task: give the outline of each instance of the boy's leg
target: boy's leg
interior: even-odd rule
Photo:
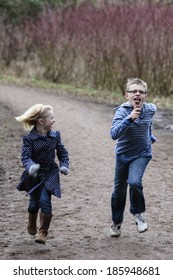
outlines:
[[[114,188],[111,199],[111,200],[112,220],[114,224],[121,224],[123,220],[123,216],[126,202],[127,184],[128,172],[129,163],[123,163],[117,160],[116,159],[115,171],[114,184]]]
[[[128,183],[130,187],[130,211],[133,215],[143,213],[141,212],[145,212],[145,200],[143,192],[142,179],[146,168],[150,160],[150,158],[144,157],[140,158],[138,158],[131,162],[129,166],[129,170]]]

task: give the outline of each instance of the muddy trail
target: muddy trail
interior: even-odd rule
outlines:
[[[153,145],[153,158],[149,165],[144,177],[144,190],[147,208],[146,215],[149,227],[148,231],[142,234],[137,232],[133,217],[129,212],[129,196],[127,200],[124,222],[122,228],[122,235],[118,238],[111,238],[109,233],[111,222],[110,199],[113,188],[114,164],[114,143],[108,134],[114,113],[114,107],[89,101],[54,92],[4,85],[0,85],[0,114],[1,118],[0,135],[0,189],[1,193],[0,200],[1,219],[0,238],[0,260],[15,260],[24,259],[39,260],[43,259],[52,260],[114,260],[126,259],[130,260],[141,259],[148,260],[164,260],[173,259],[173,229],[172,225],[173,217],[173,185],[172,181],[173,171],[173,112],[169,110],[158,110],[153,123],[153,132],[159,142]],[[15,121],[14,117],[24,112],[27,108],[36,103],[51,104],[54,110],[56,122],[54,128],[61,131],[63,143],[69,152],[70,160],[70,172],[68,176],[61,176],[62,199],[52,198],[53,212],[53,217],[47,241],[45,245],[34,243],[34,237],[29,236],[26,229],[27,219],[28,196],[16,190],[16,186],[23,170],[21,162],[21,139],[25,132],[19,123]]]

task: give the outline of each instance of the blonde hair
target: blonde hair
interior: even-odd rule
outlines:
[[[18,121],[21,122],[22,122],[25,130],[31,130],[33,126],[35,126],[36,125],[38,120],[43,117],[48,110],[52,110],[52,107],[50,105],[36,104],[29,108],[25,113],[20,116],[14,118]]]
[[[134,84],[141,85],[144,87],[146,92],[147,92],[147,83],[142,80],[138,78],[131,78],[127,80],[126,88],[126,92],[127,90],[128,92],[130,85]]]

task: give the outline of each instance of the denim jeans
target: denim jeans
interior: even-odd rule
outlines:
[[[126,201],[127,189],[129,183],[130,212],[134,215],[140,213],[145,212],[145,200],[143,192],[142,179],[145,170],[151,158],[152,157],[140,157],[130,162],[125,163],[120,161],[116,160],[115,172],[114,183],[114,188],[111,199],[112,221],[116,224],[122,223]]]
[[[30,195],[30,199],[28,209],[28,211],[32,213],[33,214],[37,213],[39,209],[41,209],[41,213],[46,214],[52,214],[51,196],[51,193],[44,187],[40,189],[37,189],[34,193]]]

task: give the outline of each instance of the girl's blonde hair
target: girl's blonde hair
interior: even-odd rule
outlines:
[[[36,104],[31,107],[23,114],[21,116],[15,117],[16,120],[23,123],[24,129],[29,130],[31,130],[33,126],[35,126],[40,118],[45,117],[45,113],[49,110],[53,110],[51,106],[50,105]]]

